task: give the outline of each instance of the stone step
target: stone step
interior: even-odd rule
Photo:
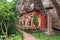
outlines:
[[[17,25],[15,26],[23,30],[28,29],[37,29],[35,28],[40,29],[40,27],[36,26],[38,27],[27,26],[28,27]]]
[[[24,31],[30,33],[40,33],[41,32],[40,29],[26,29],[22,31]]]
[[[16,25],[16,29],[17,28],[29,33],[35,33],[40,32],[40,28],[30,27],[22,27],[18,25]]]

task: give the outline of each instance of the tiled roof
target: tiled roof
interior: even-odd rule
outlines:
[[[41,0],[23,0],[19,2],[18,1],[17,9],[20,13],[29,12],[35,9],[38,10],[44,10],[43,7]]]

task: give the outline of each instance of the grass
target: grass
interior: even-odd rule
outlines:
[[[57,33],[54,35],[49,36],[44,34],[45,33],[39,33],[41,34],[36,33],[32,34],[33,36],[42,40],[60,40],[60,32],[58,31],[54,31]],[[40,38],[39,36],[40,34]]]

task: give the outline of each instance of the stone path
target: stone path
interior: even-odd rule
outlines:
[[[40,39],[39,39],[33,36],[32,35],[21,30],[20,31],[20,27],[19,29],[17,25],[16,29],[20,32],[23,33],[23,37],[24,35],[23,40],[42,40]]]
[[[23,40],[41,40],[35,37],[30,34],[23,31],[23,37],[24,35]]]

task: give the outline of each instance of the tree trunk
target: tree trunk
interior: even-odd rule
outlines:
[[[8,24],[4,23],[5,29],[6,29],[5,32],[6,30],[5,36],[5,40],[9,40],[8,37],[8,25],[10,24],[6,23]]]
[[[4,22],[4,26],[6,30],[5,31],[7,32],[4,32],[3,27],[2,29],[3,25],[2,27],[3,21],[1,21],[1,30],[5,38],[5,40],[8,40],[8,35],[7,30],[8,32],[6,24]]]

